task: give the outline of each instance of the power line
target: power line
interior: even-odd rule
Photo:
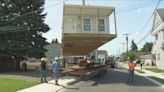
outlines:
[[[121,13],[129,12],[130,11],[137,10],[142,8],[151,7],[151,5],[147,5],[147,6],[144,5],[139,7],[126,9],[124,10],[115,12],[118,14]],[[153,4],[152,3],[152,5],[153,5]]]
[[[127,25],[136,25],[136,24],[134,24],[137,21],[135,20],[135,22],[134,22],[134,19],[137,19],[138,17],[141,16],[141,12],[132,12],[130,13],[132,15],[129,17],[129,20]],[[148,2],[144,2],[142,6],[139,7],[136,7],[136,5],[138,6],[138,4],[141,4],[136,2],[135,4],[136,4],[136,5],[133,5],[133,7],[130,8],[130,10],[128,9],[127,11],[124,11],[119,13],[124,13],[124,12],[132,11],[133,10],[144,8],[144,9],[141,10],[145,10],[145,8],[144,7],[145,7],[145,5],[149,6],[149,7],[155,3],[152,4],[152,2],[148,3]],[[131,30],[131,26],[128,26],[128,29]],[[136,8],[133,8],[133,7],[136,7]],[[144,7],[143,6],[144,6]]]
[[[32,30],[37,30],[35,29],[41,30],[38,28],[31,28],[25,27],[27,28],[23,27],[14,27],[10,28],[10,27],[6,29],[3,29],[3,31],[0,31],[0,33],[10,33],[23,32],[28,32]]]
[[[155,12],[155,11],[160,3],[161,0],[159,0],[153,12],[144,26],[140,32],[141,32],[145,29],[149,22],[151,18]],[[150,33],[149,31],[137,44],[139,44],[144,40],[147,38]]]
[[[45,9],[56,6],[57,5],[65,2],[69,0],[63,0],[63,1],[49,6],[45,8],[43,9]],[[38,10],[34,11],[32,11],[25,14],[19,16],[15,16],[14,19],[18,17],[20,17],[31,14],[34,12],[37,12]],[[127,12],[133,10],[141,8],[142,7],[137,7],[139,8],[133,8],[135,9],[126,10],[121,12],[117,12],[120,13]],[[159,1],[160,1],[161,0],[159,0]],[[15,32],[15,31],[14,30],[14,32]]]
[[[151,33],[151,31],[149,31],[137,44],[139,44],[148,37]],[[162,23],[164,23],[162,21],[155,27],[156,28],[152,30],[154,30]],[[161,18],[161,20],[162,20],[162,19]],[[159,19],[159,21],[160,21],[160,20]]]
[[[156,9],[158,6],[160,2],[160,0],[159,0],[154,10],[148,19],[145,24],[139,32],[137,32],[137,35],[141,33],[146,27],[152,18]]]
[[[13,20],[16,18],[28,15],[33,13],[36,12],[40,11],[40,9],[36,10],[34,10],[21,15],[16,16],[11,18],[11,19],[8,19],[11,20],[12,19]],[[45,8],[44,9],[50,8],[56,6],[65,2],[69,0],[64,0],[58,3],[56,3]],[[5,17],[3,16],[1,17],[0,18],[1,18]],[[6,14],[5,16],[7,16]]]
[[[3,31],[0,31],[0,33],[5,33],[5,32],[19,32],[26,28],[19,28],[19,27],[9,27],[10,26],[0,27],[0,30],[3,30]],[[33,13],[39,11],[39,9],[34,11],[30,11],[31,12],[26,13],[19,16],[16,16],[12,18],[12,20],[19,17],[25,16]],[[43,9],[47,9],[47,8],[50,8],[63,3],[69,0],[63,0],[62,2],[59,2],[59,3],[55,3],[56,4],[51,5]],[[30,30],[38,29],[38,28],[30,28]],[[5,16],[0,17],[1,18]],[[13,30],[11,31],[11,30]],[[7,15],[6,15],[7,16]],[[10,19],[9,20],[10,20]],[[27,28],[28,29],[28,28]],[[5,30],[5,31],[4,30]],[[16,30],[16,31],[15,31]]]

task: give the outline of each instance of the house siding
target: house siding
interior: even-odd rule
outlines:
[[[158,49],[156,52],[156,65],[161,67],[164,66],[164,51],[162,49]],[[160,59],[158,59],[158,54],[160,54]]]
[[[47,58],[50,60],[54,60],[55,57],[60,57],[61,55],[61,44],[57,43],[51,43],[48,45],[44,47],[49,51],[45,52],[46,59]]]
[[[155,16],[154,21],[152,32],[152,35],[154,35],[156,39],[155,40],[154,45],[153,43],[152,53],[155,54],[156,58],[156,65],[160,67],[164,67],[164,44],[163,46],[164,38],[164,23],[163,19],[160,18],[164,16],[159,15],[159,13],[158,12],[161,12],[159,11],[157,12],[156,12]]]
[[[91,16],[79,16],[71,15],[73,16],[69,15],[65,15],[63,19],[64,19],[63,30],[64,33],[85,33],[83,30],[83,23],[82,25],[83,21],[83,18],[90,18],[91,20],[91,31],[89,32],[86,33],[102,33],[109,34],[109,28],[110,30],[109,25],[109,20],[108,16],[103,17]],[[100,19],[104,19],[105,21],[105,32],[99,32],[98,29],[98,21],[99,17]]]

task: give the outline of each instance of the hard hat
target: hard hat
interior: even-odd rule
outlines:
[[[42,59],[41,57],[41,61],[47,61],[47,59],[43,57]]]
[[[55,57],[55,60],[58,60],[58,57]]]

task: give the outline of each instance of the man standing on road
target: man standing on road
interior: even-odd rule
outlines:
[[[129,72],[128,79],[127,83],[133,83],[134,78],[133,80],[134,74],[135,64],[131,61],[130,60],[128,64],[129,68]]]
[[[55,85],[59,85],[58,82],[58,81],[60,77],[60,63],[58,57],[55,57],[55,59],[52,65],[53,75],[54,75]]]
[[[41,58],[41,66],[40,64],[41,70],[41,83],[45,83],[43,82],[47,83],[47,79],[46,78],[47,74],[46,73],[46,58]]]
[[[144,63],[141,59],[140,63],[140,67],[142,71],[142,67]]]

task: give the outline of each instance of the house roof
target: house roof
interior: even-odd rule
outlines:
[[[157,9],[157,11],[162,20],[164,21],[164,8],[160,8],[162,9]]]
[[[153,28],[152,26],[152,32],[151,30],[152,34],[153,35],[157,33],[158,32],[153,30],[156,29],[154,27],[156,27],[154,23],[155,23],[155,19],[157,14],[161,17],[162,21],[161,22],[163,21],[164,23],[164,8],[159,8],[161,9],[156,9],[156,13],[154,19]]]

